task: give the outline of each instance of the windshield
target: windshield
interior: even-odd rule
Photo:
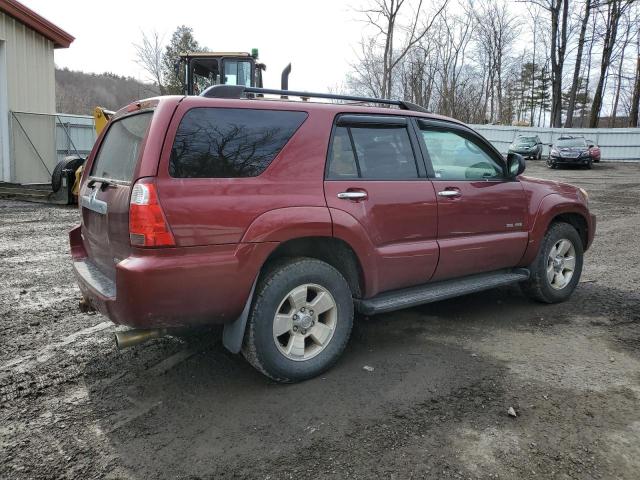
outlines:
[[[585,138],[572,138],[568,139],[561,139],[557,141],[557,146],[565,148],[570,147],[586,147],[586,143],[584,139]]]
[[[528,145],[535,144],[537,143],[535,137],[518,137],[514,143],[520,144],[524,144]]]

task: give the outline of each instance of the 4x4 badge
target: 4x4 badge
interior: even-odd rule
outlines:
[[[509,223],[505,225],[507,229],[508,228],[516,228],[524,226],[522,222],[517,222],[515,223]]]

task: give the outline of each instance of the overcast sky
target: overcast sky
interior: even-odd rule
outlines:
[[[135,64],[135,54],[132,44],[140,41],[142,32],[158,31],[168,41],[176,27],[183,24],[193,28],[196,39],[211,50],[248,52],[258,47],[261,61],[267,64],[265,86],[279,88],[281,71],[289,61],[293,64],[289,87],[293,89],[324,91],[341,83],[354,56],[354,50],[361,37],[362,23],[357,20],[358,14],[349,5],[355,3],[338,0],[320,0],[311,2],[302,0],[257,0],[205,1],[197,0],[169,2],[145,0],[110,0],[105,2],[81,0],[52,1],[48,0],[20,0],[26,5],[75,37],[69,49],[56,49],[55,60],[57,66],[77,70],[100,73],[106,71],[146,80],[146,74]]]

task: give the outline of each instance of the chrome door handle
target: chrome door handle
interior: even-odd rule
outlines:
[[[337,194],[337,198],[341,199],[352,200],[360,200],[368,198],[366,197],[368,196],[366,192],[358,191],[349,191],[345,192],[341,192]]]
[[[456,190],[445,190],[438,192],[438,195],[444,197],[457,197],[461,196],[461,192]]]

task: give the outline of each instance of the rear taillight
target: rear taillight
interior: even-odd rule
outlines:
[[[158,199],[157,191],[155,185],[151,183],[136,183],[132,189],[131,196],[129,214],[129,222],[130,242],[132,246],[149,247],[174,246],[175,242],[174,238],[170,230]]]

